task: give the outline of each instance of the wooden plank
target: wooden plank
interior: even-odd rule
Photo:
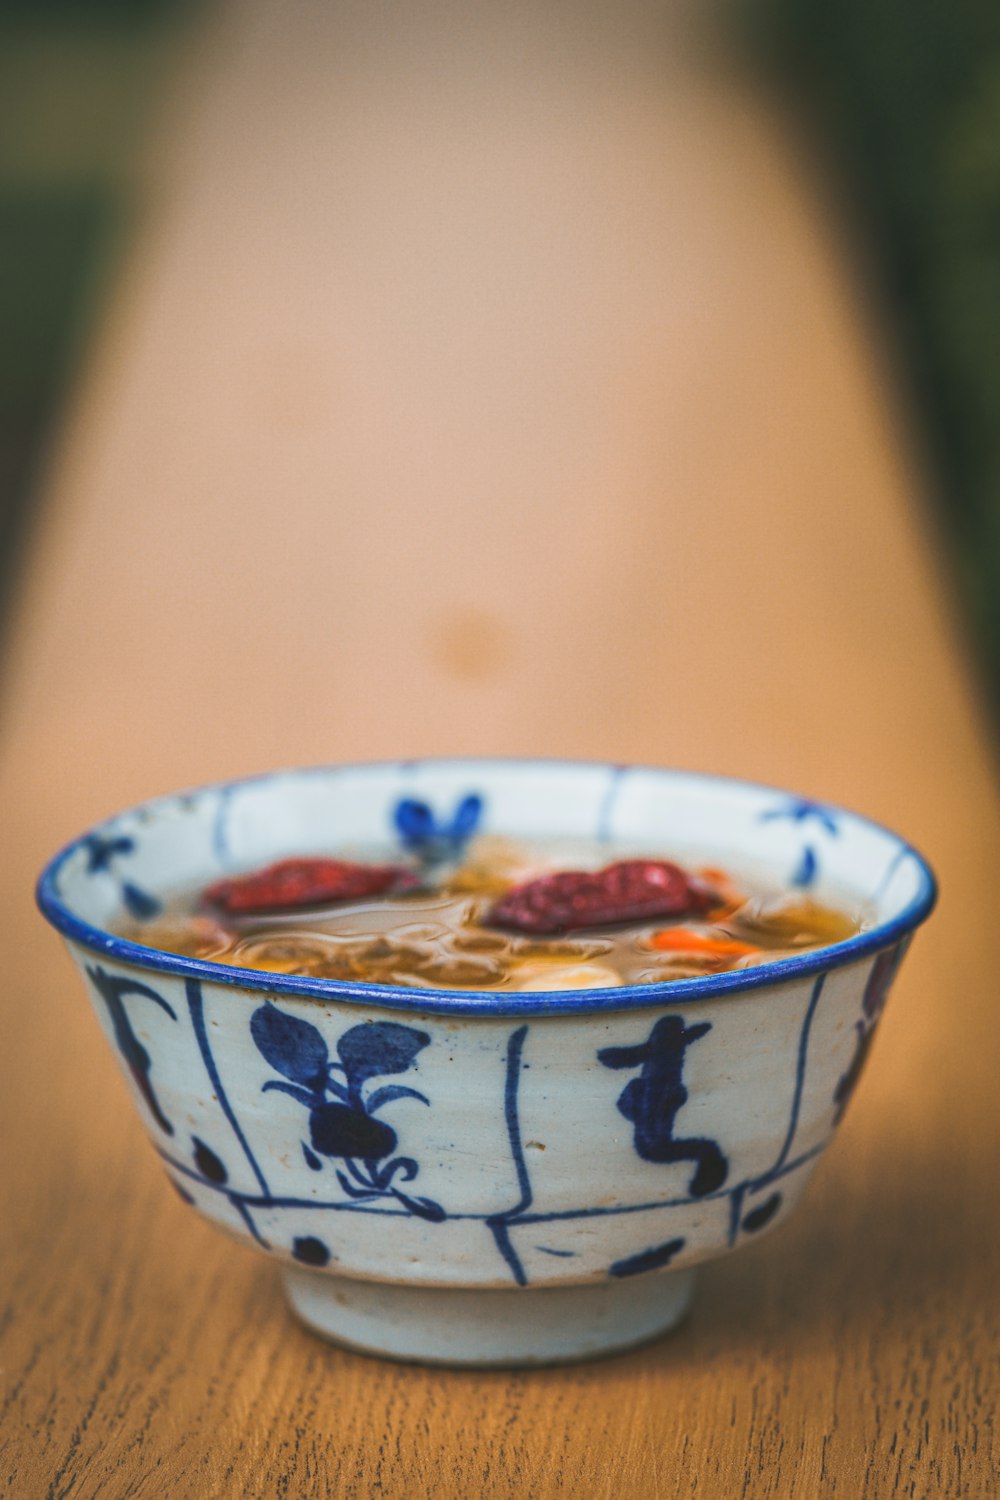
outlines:
[[[588,9],[503,12],[488,36],[444,10],[312,7],[306,15],[263,0],[225,11],[175,122],[162,196],[67,431],[11,650],[4,756],[6,951],[0,1137],[6,1144],[0,1241],[0,1473],[18,1496],[609,1496],[980,1496],[995,1485],[1000,1201],[995,1189],[998,1040],[990,965],[1000,843],[988,748],[929,539],[916,510],[917,483],[837,233],[784,126],[734,80],[699,76],[650,45],[645,11]],[[322,1345],[291,1322],[269,1265],[204,1228],[166,1188],[56,940],[30,913],[29,879],[54,846],[93,818],[146,794],[272,765],[440,751],[566,754],[684,764],[769,780],[854,805],[906,831],[939,867],[944,899],[904,970],[858,1101],[799,1213],[780,1234],[706,1269],[693,1317],[675,1336],[629,1356],[561,1371],[474,1374],[391,1366]]]

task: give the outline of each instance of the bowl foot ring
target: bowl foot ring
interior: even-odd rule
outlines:
[[[555,1363],[607,1355],[639,1345],[677,1326],[691,1304],[695,1274],[693,1270],[654,1272],[622,1280],[558,1287],[494,1289],[428,1287],[357,1280],[321,1271],[289,1266],[281,1272],[290,1306],[304,1324],[319,1335],[366,1353],[406,1361],[465,1366],[508,1366]]]

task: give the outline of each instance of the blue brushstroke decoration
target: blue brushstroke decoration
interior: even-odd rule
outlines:
[[[331,1258],[331,1252],[324,1242],[313,1236],[302,1236],[294,1238],[292,1246],[292,1255],[298,1261],[306,1265],[319,1268],[328,1264]]]
[[[246,1136],[234,1111],[222,1081],[210,1043],[205,1017],[203,992],[200,981],[188,978],[185,982],[185,990],[192,1027],[213,1093],[239,1144],[262,1193],[268,1194],[268,1184]]]
[[[127,856],[135,851],[135,840],[126,835],[108,836],[93,834],[82,840],[82,847],[87,851],[87,864],[86,869],[88,874],[103,873],[113,874],[112,862],[120,856]],[[132,882],[125,879],[121,886],[122,903],[134,919],[145,922],[162,911],[162,904],[155,896],[141,889]]]
[[[604,794],[598,811],[596,835],[601,842],[606,842],[610,839],[615,803],[628,767],[624,765],[616,765],[611,769]]]
[[[480,825],[485,802],[479,794],[471,793],[460,800],[450,818],[438,818],[430,806],[421,800],[410,798],[401,799],[393,809],[392,822],[403,847],[426,863],[435,863],[457,858]]]
[[[777,1215],[782,1203],[782,1196],[780,1192],[774,1192],[764,1202],[747,1213],[742,1223],[742,1230],[753,1233],[761,1230]]]
[[[142,890],[131,881],[124,881],[121,888],[121,892],[123,903],[133,918],[139,921],[146,921],[159,914],[162,910],[162,905],[160,901],[149,893]]]
[[[668,1266],[685,1245],[684,1237],[676,1237],[664,1243],[614,1262],[609,1268],[609,1275],[620,1278],[662,1269]]]
[[[800,861],[790,879],[790,883],[795,887],[803,889],[810,887],[815,881],[818,871],[818,860],[816,852],[811,845],[806,845],[803,849]]]
[[[893,982],[909,943],[908,937],[877,956],[869,973],[862,1001],[862,1014],[855,1024],[855,1051],[849,1066],[836,1085],[833,1100],[835,1107],[834,1124],[839,1124],[845,1112],[865,1066],[874,1038],[876,1028]]]
[[[82,841],[82,846],[87,852],[87,874],[96,873],[109,870],[113,859],[119,855],[132,853],[136,845],[131,837],[123,835],[108,837],[93,833]]]
[[[764,811],[759,814],[759,821],[763,822],[782,819],[788,819],[801,824],[813,820],[827,833],[832,836],[839,836],[840,831],[834,813],[822,804],[812,800],[803,798],[791,798],[776,807]]]
[[[798,1123],[805,1083],[810,1033],[817,1008],[824,989],[826,974],[821,974],[814,982],[800,1031],[796,1059],[796,1069],[792,1101],[786,1134],[772,1169],[774,1173],[779,1172],[787,1160],[793,1144]]]
[[[840,830],[833,812],[820,803],[804,798],[790,798],[777,806],[761,812],[758,816],[759,822],[787,819],[804,827],[814,823],[817,833],[834,837],[839,837]],[[799,889],[807,889],[814,885],[819,874],[819,855],[813,844],[807,842],[803,847],[797,864],[790,877],[790,884]]]
[[[365,1085],[377,1078],[406,1072],[431,1040],[427,1032],[393,1022],[361,1023],[342,1033],[335,1047],[339,1061],[331,1061],[325,1037],[310,1023],[266,1003],[252,1014],[250,1028],[256,1048],[280,1078],[266,1081],[261,1091],[286,1093],[308,1109],[309,1144],[302,1143],[305,1160],[312,1170],[322,1170],[322,1158],[344,1164],[334,1168],[338,1184],[349,1198],[363,1202],[392,1197],[411,1214],[438,1223],[447,1216],[441,1205],[426,1197],[403,1191],[399,1184],[413,1182],[420,1172],[416,1160],[404,1155],[394,1156],[399,1140],[396,1130],[377,1114],[388,1105],[407,1098],[429,1106],[428,1098],[415,1088],[400,1084],[382,1085],[366,1092]]]
[[[194,1159],[200,1171],[210,1182],[220,1185],[225,1184],[228,1180],[228,1172],[224,1164],[215,1152],[203,1142],[200,1138],[193,1136],[192,1141]]]
[[[618,1112],[634,1125],[634,1149],[643,1160],[664,1165],[688,1160],[696,1164],[689,1186],[692,1197],[700,1198],[717,1191],[727,1179],[729,1163],[716,1141],[703,1137],[679,1137],[674,1134],[676,1116],[689,1097],[682,1080],[686,1048],[712,1030],[712,1022],[702,1022],[688,1027],[681,1016],[672,1015],[657,1020],[647,1040],[637,1045],[606,1047],[597,1052],[598,1061],[610,1069],[639,1069],[638,1076],[627,1084],[617,1100]]]
[[[529,1028],[526,1024],[509,1034],[507,1051],[504,1105],[508,1142],[518,1179],[519,1199],[513,1207],[487,1219],[498,1250],[518,1285],[526,1285],[528,1279],[522,1263],[513,1246],[510,1236],[510,1223],[527,1212],[533,1201],[533,1193],[521,1138],[518,1107],[518,1097],[524,1045]]]
[[[139,996],[152,1001],[173,1020],[177,1020],[176,1013],[167,1001],[149,986],[124,976],[111,974],[98,965],[86,968],[86,974],[109,1013],[115,1042],[130,1074],[158,1126],[168,1135],[174,1135],[174,1127],[162,1109],[151,1082],[152,1060],[133,1030],[124,1002],[126,996]]]

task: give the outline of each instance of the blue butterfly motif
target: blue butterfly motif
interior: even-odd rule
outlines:
[[[424,862],[431,863],[457,857],[477,830],[482,818],[484,803],[481,795],[470,793],[460,800],[450,818],[439,818],[426,802],[410,798],[401,799],[393,810],[393,824],[404,847],[416,855]]]
[[[759,814],[759,822],[787,819],[806,828],[815,823],[817,831],[836,838],[840,831],[833,813],[820,803],[804,798],[791,798],[781,805],[767,810]],[[803,846],[798,863],[789,880],[793,886],[804,889],[813,885],[819,872],[819,858],[816,850],[811,843],[806,842]]]

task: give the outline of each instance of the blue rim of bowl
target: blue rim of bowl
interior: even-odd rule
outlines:
[[[513,766],[619,770],[692,779],[713,785],[794,797],[787,789],[737,778],[667,767],[535,757],[433,757],[402,761],[376,761],[285,768],[172,793],[146,801],[106,818],[67,844],[45,866],[36,884],[36,902],[43,916],[67,938],[100,955],[140,968],[237,988],[306,998],[316,1002],[343,1003],[429,1014],[506,1018],[664,1008],[681,1002],[685,1005],[802,979],[842,967],[895,945],[918,927],[932,912],[939,894],[934,873],[921,853],[887,826],[835,804],[823,803],[825,808],[891,838],[896,845],[895,862],[910,856],[917,866],[921,884],[915,896],[898,915],[847,940],[796,957],[777,960],[749,969],[661,983],[554,992],[506,992],[441,990],[297,977],[239,968],[168,953],[112,934],[77,917],[58,894],[58,878],[62,867],[91,836],[109,828],[122,817],[190,797],[231,790],[282,778],[390,768],[412,770],[418,766],[469,767]]]

